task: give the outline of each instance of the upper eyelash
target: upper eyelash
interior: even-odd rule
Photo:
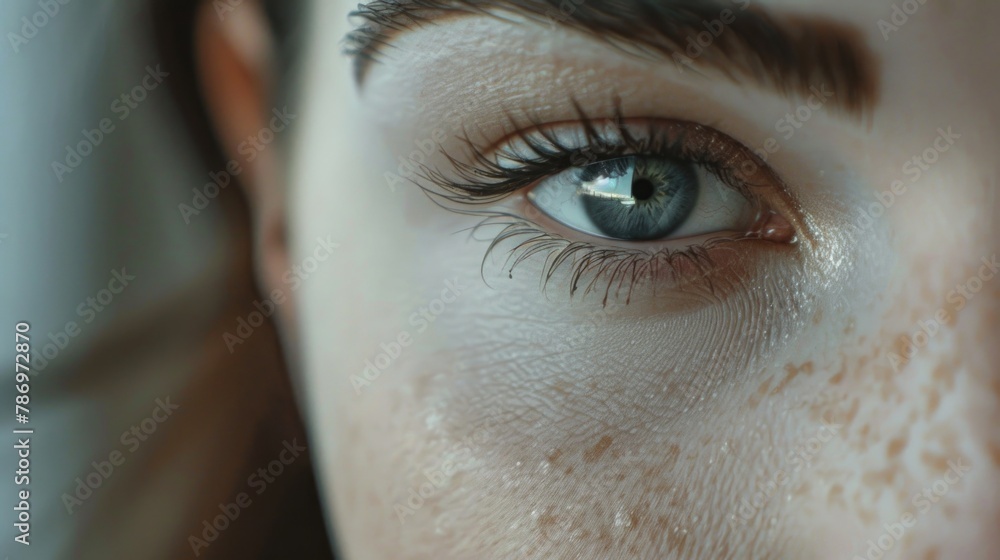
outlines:
[[[621,142],[611,143],[597,129],[598,121],[587,115],[578,104],[573,102],[586,140],[582,146],[569,146],[559,139],[552,128],[533,121],[526,127],[508,114],[508,118],[516,132],[508,140],[519,139],[527,150],[519,153],[506,148],[493,152],[480,146],[466,134],[462,138],[472,162],[466,161],[446,152],[442,152],[455,176],[421,165],[420,178],[441,190],[435,191],[423,188],[432,197],[465,204],[484,204],[493,203],[547,176],[571,167],[581,167],[597,161],[635,154],[648,154],[671,157],[704,167],[730,187],[752,200],[748,179],[739,177],[733,166],[725,165],[704,151],[691,145],[688,140],[697,129],[710,130],[702,124],[670,121],[687,129],[669,137],[651,121],[645,134],[638,137],[632,133],[621,111],[620,102],[616,99],[614,116],[600,124],[609,124]],[[501,165],[501,159],[514,165]]]

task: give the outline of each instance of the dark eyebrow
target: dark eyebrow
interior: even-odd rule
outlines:
[[[815,88],[826,87],[835,92],[829,106],[857,117],[866,117],[877,103],[879,87],[877,61],[859,29],[836,21],[790,15],[780,18],[749,4],[752,0],[373,0],[350,14],[362,23],[346,37],[346,52],[353,57],[359,84],[395,34],[431,24],[438,19],[455,15],[485,15],[502,18],[505,11],[544,23],[550,22],[579,30],[639,56],[656,53],[687,69],[711,68],[736,81],[749,80],[789,96],[808,97]]]

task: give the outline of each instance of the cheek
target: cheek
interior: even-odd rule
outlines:
[[[798,282],[765,283],[721,301],[672,316],[644,317],[630,306],[603,308],[591,298],[561,304],[563,293],[545,295],[529,277],[489,288],[477,277],[460,276],[461,292],[452,304],[433,306],[434,274],[411,276],[411,291],[426,294],[424,302],[412,306],[414,321],[382,320],[380,338],[354,338],[353,374],[362,374],[365,359],[381,371],[376,378],[361,385],[361,394],[342,397],[338,422],[345,451],[335,456],[340,483],[334,490],[347,540],[363,544],[392,542],[438,550],[461,548],[498,557],[562,555],[570,544],[594,551],[627,551],[631,555],[725,557],[737,549],[776,553],[766,531],[784,503],[793,478],[830,438],[789,390],[798,380],[814,386],[817,377],[811,366],[785,370],[786,339],[812,328],[811,341],[822,335],[814,326],[815,311],[774,303],[799,301]],[[445,268],[468,271],[482,256],[466,247],[456,263],[454,250],[429,256]],[[484,526],[505,537],[501,543],[467,537]],[[397,347],[391,335],[406,330],[413,344]]]
[[[837,528],[827,534],[841,540],[830,549],[864,556],[872,545],[888,557],[979,557],[979,550],[993,550],[999,544],[994,530],[1000,517],[1000,502],[992,491],[1000,485],[1000,441],[995,430],[1000,418],[1000,397],[995,340],[1000,290],[987,264],[993,252],[976,240],[989,238],[975,214],[966,223],[943,234],[954,251],[941,251],[941,243],[912,243],[898,251],[902,257],[881,296],[854,307],[859,310],[843,333],[845,343],[835,355],[815,368],[824,382],[826,398],[813,399],[808,408],[813,419],[827,415],[839,425],[838,437],[825,447],[808,476],[796,483],[794,493],[803,497],[792,502],[804,524]],[[830,402],[842,405],[831,414]]]

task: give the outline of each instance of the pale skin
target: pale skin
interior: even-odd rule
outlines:
[[[281,312],[332,530],[347,558],[869,558],[872,542],[884,558],[995,558],[1000,547],[1000,357],[995,345],[1000,295],[996,272],[1000,111],[995,105],[1000,44],[992,40],[1000,6],[987,2],[927,3],[887,36],[876,22],[890,17],[892,2],[760,1],[759,9],[834,19],[856,27],[877,60],[881,91],[868,119],[852,119],[804,96],[787,98],[755,85],[679,69],[671,60],[638,59],[584,34],[538,23],[481,16],[454,17],[394,36],[389,54],[357,85],[341,44],[352,1],[317,2],[308,18],[319,31],[309,37],[287,162],[266,151],[252,169],[250,191],[262,232],[288,224],[288,245],[267,234],[259,252],[264,286],[279,286],[283,272],[306,259],[327,236],[340,244],[332,258],[311,273]],[[630,300],[571,293],[564,273],[539,286],[544,258],[526,261],[508,276],[501,251],[482,263],[494,230],[467,231],[482,218],[441,209],[414,185],[385,178],[430,141],[436,148],[422,163],[445,170],[444,153],[462,154],[462,126],[493,146],[512,134],[505,113],[529,112],[546,123],[575,121],[571,95],[590,113],[609,118],[615,93],[629,118],[681,119],[711,126],[752,149],[778,138],[766,162],[798,204],[781,210],[798,235],[795,243],[749,245],[709,271],[719,291],[680,294],[652,281],[637,284]],[[221,79],[214,72],[214,99],[246,99],[245,107],[216,116],[224,140],[235,147],[272,110],[258,80]],[[242,15],[220,22],[209,10],[205,18],[206,60],[260,74],[261,54],[238,41],[255,18],[250,3]],[[561,236],[587,238],[533,210],[523,190],[495,204],[524,214]],[[776,132],[776,123],[805,104],[811,110],[789,139]]]

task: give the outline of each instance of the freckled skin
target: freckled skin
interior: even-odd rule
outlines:
[[[423,136],[390,129],[401,147],[387,148],[367,132],[375,110],[364,102],[328,103],[330,96],[343,93],[343,61],[312,60],[303,111],[313,117],[301,130],[292,193],[293,262],[318,235],[354,240],[338,250],[339,266],[319,269],[297,296],[303,390],[332,527],[348,558],[777,558],[867,559],[870,547],[889,542],[883,559],[995,559],[1000,541],[1000,373],[996,335],[1000,326],[1000,278],[969,283],[1000,248],[997,151],[1000,145],[999,79],[993,71],[1000,47],[992,38],[1000,6],[982,1],[965,11],[929,1],[885,42],[876,21],[890,17],[892,2],[796,3],[796,7],[857,25],[881,61],[882,94],[869,126],[846,125],[821,115],[810,121],[769,161],[800,197],[803,216],[816,235],[787,252],[749,247],[728,275],[718,270],[725,297],[685,294],[683,312],[662,303],[670,295],[637,288],[628,305],[568,293],[554,278],[546,292],[538,288],[539,263],[527,262],[512,275],[480,273],[485,245],[462,235],[477,219],[445,212],[417,192],[386,190],[383,174]],[[951,126],[962,137],[867,226],[859,225],[871,204],[898,179],[907,179],[902,165],[932,145],[939,129]],[[541,66],[569,81],[589,65],[628,73],[631,62],[618,53],[597,64],[571,49]],[[414,339],[359,395],[349,380],[404,330]],[[422,330],[409,318],[457,277],[464,291]],[[437,98],[460,99],[464,75],[416,89],[425,112],[433,113]],[[766,136],[791,104],[753,108],[756,136]],[[401,47],[426,50],[449,22],[399,38]],[[404,64],[390,61],[371,69],[372,95]],[[315,7],[317,21],[339,21],[350,7],[344,2]],[[333,33],[313,39],[315,52],[337,52]],[[667,88],[661,77],[642,75],[654,91]],[[388,149],[387,163],[359,164]],[[748,110],[738,90],[729,105]],[[352,137],[328,139],[347,124]],[[483,36],[505,24],[481,23]],[[586,100],[587,76],[576,90]],[[960,295],[980,284],[973,298]]]

